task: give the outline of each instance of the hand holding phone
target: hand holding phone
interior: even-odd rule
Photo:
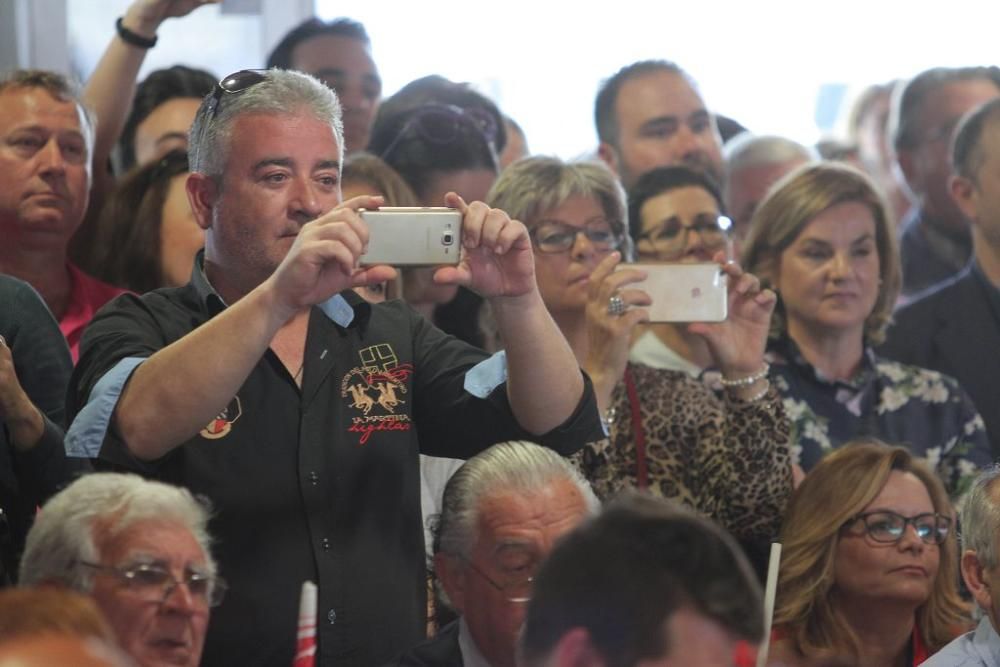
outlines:
[[[718,263],[643,263],[639,264],[620,264],[615,270],[638,269],[646,273],[647,277],[634,285],[650,295],[652,302],[649,308],[649,322],[720,322],[726,319],[728,311],[727,277]]]

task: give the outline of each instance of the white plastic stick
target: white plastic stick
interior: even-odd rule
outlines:
[[[781,544],[775,542],[771,544],[764,600],[764,637],[758,653],[756,667],[765,667],[768,659],[770,639],[781,554]]]

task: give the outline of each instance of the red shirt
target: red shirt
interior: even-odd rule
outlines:
[[[911,643],[912,663],[913,667],[920,665],[930,657],[926,646],[922,638],[918,625],[914,624]],[[771,644],[786,638],[787,634],[783,628],[774,627],[771,633]],[[741,655],[738,651],[737,656],[737,666],[741,667],[749,662],[739,662],[739,660],[750,660],[745,654]]]
[[[59,326],[69,345],[73,362],[77,363],[79,352],[79,344],[84,329],[98,309],[113,298],[128,291],[103,282],[84,273],[68,261],[66,266],[72,282],[72,293],[66,311],[59,321]]]

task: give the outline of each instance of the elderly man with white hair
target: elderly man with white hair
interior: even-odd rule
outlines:
[[[436,637],[401,655],[388,665],[400,667],[515,667],[515,651],[535,573],[558,539],[598,509],[599,503],[586,480],[566,459],[546,448],[523,440],[497,444],[468,460],[447,482],[435,532],[434,549],[435,571],[449,602],[461,617],[441,630]]]
[[[998,631],[1000,619],[1000,466],[995,465],[978,475],[965,499],[961,515],[961,531],[962,553],[960,564],[962,576],[974,600],[983,612],[983,616],[976,628],[952,641],[922,665],[926,667],[991,667],[1000,664],[1000,635]]]
[[[102,473],[81,477],[46,503],[29,533],[21,569],[22,585],[60,584],[90,595],[107,619],[124,651],[141,667],[198,667],[211,607],[219,602],[226,587],[216,574],[216,566],[210,554],[207,529],[208,511],[186,490],[128,474]]]

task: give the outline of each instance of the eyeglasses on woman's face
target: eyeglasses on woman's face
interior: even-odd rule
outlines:
[[[873,541],[888,544],[895,544],[902,540],[906,533],[908,526],[912,525],[919,539],[926,544],[940,545],[947,539],[951,526],[951,518],[935,513],[924,513],[909,517],[887,510],[880,510],[857,515],[845,523],[845,527],[862,525],[866,533]]]
[[[729,217],[707,214],[698,214],[690,224],[685,224],[679,219],[674,217],[651,229],[643,231],[637,240],[637,249],[644,254],[655,254],[659,259],[666,260],[675,259],[683,255],[686,249],[690,232],[694,232],[704,246],[713,251],[726,247],[727,234],[732,225]]]
[[[582,227],[571,225],[556,221],[544,221],[531,228],[530,233],[534,246],[539,252],[550,254],[566,252],[573,248],[579,235],[583,234],[590,244],[599,252],[609,252],[620,247],[623,241],[622,235],[617,232],[612,222],[605,219],[590,220]]]

